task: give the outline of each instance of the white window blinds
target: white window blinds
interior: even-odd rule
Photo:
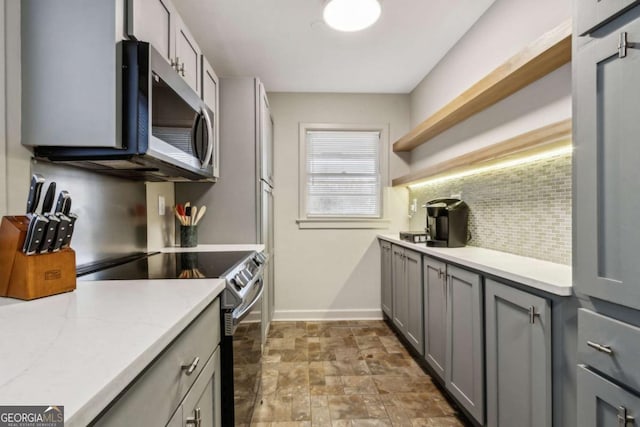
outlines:
[[[306,131],[306,213],[308,217],[367,217],[376,218],[381,216],[380,132],[374,131]]]

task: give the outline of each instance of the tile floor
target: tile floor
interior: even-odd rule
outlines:
[[[262,391],[253,413],[251,426],[426,426],[465,426],[464,422],[456,417],[456,413],[430,379],[415,362],[387,325],[381,321],[341,321],[337,322],[276,322],[272,323],[263,358]]]

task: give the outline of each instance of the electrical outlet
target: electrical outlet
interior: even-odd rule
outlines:
[[[158,212],[159,216],[164,216],[165,214],[166,207],[165,202],[165,197],[161,195],[159,195],[158,198]]]

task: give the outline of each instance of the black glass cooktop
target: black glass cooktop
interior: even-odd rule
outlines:
[[[183,279],[218,278],[248,256],[253,251],[235,251],[233,252],[193,252],[171,253],[156,253],[131,261],[81,276],[78,280],[133,280],[156,279]]]

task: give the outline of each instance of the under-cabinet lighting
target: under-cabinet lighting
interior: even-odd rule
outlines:
[[[350,32],[359,31],[371,26],[379,19],[381,12],[381,7],[378,0],[329,0],[326,4],[323,13],[324,20],[329,27],[339,31]]]
[[[434,184],[469,176],[513,167],[541,160],[562,156],[571,153],[573,149],[573,145],[569,145],[523,157],[515,158],[484,166],[479,166],[471,169],[442,176],[438,176],[433,178],[428,178],[424,181],[408,185],[409,188],[417,188],[422,186]]]

